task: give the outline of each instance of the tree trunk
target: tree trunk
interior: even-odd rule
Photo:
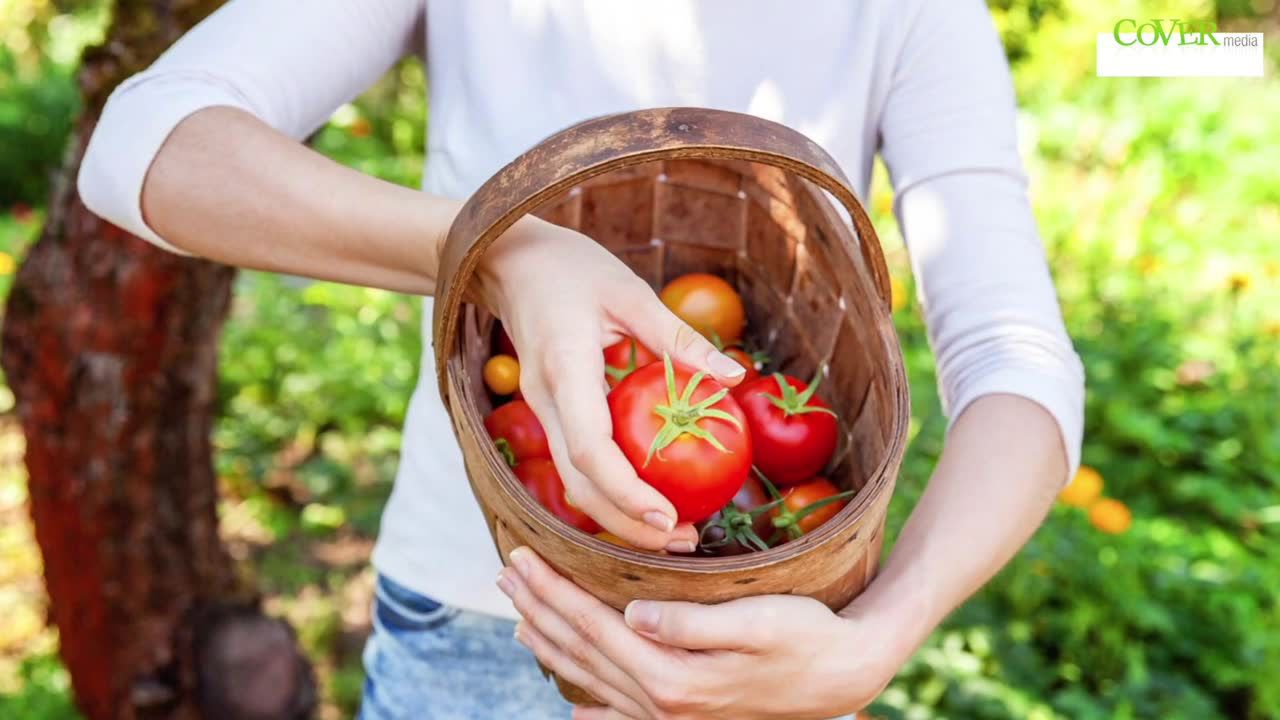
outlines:
[[[216,375],[217,338],[229,304],[233,269],[160,251],[89,213],[73,187],[84,148],[110,91],[122,80],[152,62],[175,38],[221,3],[209,0],[120,0],[106,44],[86,52],[80,78],[85,104],[50,203],[47,225],[18,272],[7,305],[0,358],[15,396],[26,440],[31,512],[44,563],[52,620],[60,631],[60,653],[71,675],[77,704],[90,720],[167,718],[266,719],[308,717],[314,704],[313,676],[287,625],[260,615],[257,596],[240,578],[218,535],[210,436]]]

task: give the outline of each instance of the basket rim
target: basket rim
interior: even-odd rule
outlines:
[[[460,326],[463,295],[487,247],[520,219],[560,193],[604,173],[664,159],[740,160],[778,167],[832,194],[849,213],[856,241],[853,246],[865,259],[878,303],[886,313],[891,309],[889,279],[879,238],[863,206],[835,161],[817,143],[790,127],[747,114],[705,108],[667,107],[621,113],[589,119],[552,135],[499,170],[467,200],[448,231],[441,259],[441,277],[433,309],[433,339],[437,360],[437,380],[442,398],[447,400],[450,387],[444,372]],[[651,140],[651,147],[625,150],[611,148],[601,157],[575,158],[564,150],[591,132],[609,133],[619,128],[629,129],[628,122],[666,125],[667,133]],[[564,163],[568,166],[547,177],[538,176],[529,193],[513,202],[508,199],[537,149],[553,148],[552,156],[538,160]],[[745,142],[734,136],[716,136],[727,127],[751,129],[760,134]],[[714,134],[707,137],[693,138],[704,126]]]

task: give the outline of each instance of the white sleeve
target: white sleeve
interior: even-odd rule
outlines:
[[[882,151],[897,193],[896,209],[908,246],[935,355],[944,410],[954,421],[976,398],[1000,392],[1021,396],[1040,404],[1056,419],[1067,455],[1070,479],[1079,465],[1083,429],[1084,371],[1066,331],[1028,197],[1027,181],[1017,149],[1015,100],[1007,63],[985,4],[974,0],[926,0],[915,5],[882,117]]]
[[[121,84],[109,98],[86,150],[77,181],[81,197],[88,209],[134,234],[167,249],[180,253],[149,228],[142,217],[140,198],[146,174],[159,149],[177,124],[195,111],[216,105],[240,108],[294,138],[302,139],[321,125],[340,106],[359,94],[424,38],[421,27],[423,0],[232,0],[186,34],[150,67]]]

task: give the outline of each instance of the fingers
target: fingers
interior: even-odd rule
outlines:
[[[639,716],[635,717],[623,714],[612,708],[606,707],[597,707],[575,706],[572,716],[572,720],[639,720]]]
[[[739,600],[713,605],[684,602],[633,601],[627,606],[624,617],[628,627],[641,634],[668,645],[693,650],[755,650],[767,648],[776,638],[776,629],[786,621],[784,609],[786,598],[760,597]]]
[[[654,550],[669,548],[673,551],[685,552],[696,543],[697,532],[689,525],[678,526],[674,532],[667,533],[626,515],[598,490],[593,482],[575,468],[568,458],[566,443],[554,402],[539,389],[531,385],[524,397],[545,428],[555,465],[572,503],[608,530],[638,548]]]
[[[706,371],[722,384],[728,386],[737,385],[745,375],[746,370],[734,360],[718,350],[710,341],[681,320],[664,305],[647,285],[641,283],[627,303],[627,313],[625,318],[619,318],[637,340],[660,355],[665,352],[675,361],[692,368]]]
[[[530,549],[522,547],[513,551],[510,557],[525,586],[539,603],[557,615],[569,625],[580,640],[595,648],[614,665],[636,681],[637,686],[648,692],[650,684],[659,684],[673,672],[679,672],[679,659],[630,630],[620,614],[554,571]]]
[[[564,339],[545,359],[535,380],[526,386],[525,397],[544,425],[557,469],[574,504],[612,533],[640,548],[653,550],[668,549],[678,552],[691,552],[697,537],[691,526],[676,528],[676,511],[671,502],[637,476],[635,470],[612,439],[612,424],[603,384],[604,363],[598,342],[585,337],[578,339]]]
[[[542,664],[548,668],[560,678],[586,691],[599,700],[613,706],[623,707],[633,712],[639,712],[639,707],[632,701],[578,665],[544,635],[528,624],[523,622],[516,626],[515,639],[534,654]]]
[[[575,361],[574,369],[562,368],[556,370],[563,373],[551,389],[564,432],[568,459],[577,470],[588,477],[610,502],[631,518],[642,521],[665,533],[674,530],[676,514],[674,505],[652,487],[640,480],[632,466],[612,439],[612,421],[606,397],[598,383],[589,381],[604,375],[604,361],[599,348],[582,348],[579,353],[590,356],[579,367]]]
[[[621,670],[593,644],[585,641],[565,619],[533,593],[518,571],[508,568],[500,574],[498,584],[503,591],[508,594],[520,615],[524,618],[521,625],[533,628],[558,651],[566,656],[576,665],[615,690],[630,697],[642,697],[641,691],[632,679]],[[596,695],[600,700],[606,700],[604,696]]]

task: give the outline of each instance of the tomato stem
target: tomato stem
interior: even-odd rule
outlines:
[[[764,486],[775,502],[782,500],[782,495],[773,483],[763,472],[759,470],[757,466],[753,465],[751,469]]]
[[[728,395],[728,388],[723,388],[695,404],[691,404],[691,397],[707,374],[701,371],[695,373],[682,390],[677,391],[673,363],[665,352],[663,358],[668,397],[667,405],[655,405],[654,412],[665,420],[664,424],[656,434],[643,464],[647,466],[650,460],[682,435],[687,434],[706,441],[721,452],[730,452],[714,435],[697,424],[701,419],[714,418],[728,422],[741,431],[741,422],[731,414],[713,407]]]
[[[773,373],[772,376],[779,387],[780,396],[765,394],[764,397],[777,408],[781,409],[786,417],[802,414],[817,412],[822,412],[836,417],[834,411],[824,407],[808,405],[825,375],[825,368],[820,368],[804,391],[798,393],[786,380],[782,373]]]
[[[619,382],[627,377],[637,369],[637,349],[636,342],[633,338],[629,343],[629,353],[627,366],[620,368],[616,368],[607,364],[605,366],[605,371],[610,377]]]
[[[731,502],[720,511],[719,517],[704,526],[699,535],[699,545],[705,549],[714,549],[737,543],[749,549],[765,551],[784,538],[796,539],[806,534],[799,524],[805,517],[831,504],[847,500],[857,494],[855,490],[844,491],[817,501],[799,510],[792,510],[785,505],[786,496],[756,467],[752,465],[752,471],[774,499],[745,512],[739,509]],[[770,520],[776,531],[766,542],[754,531],[754,523],[759,516],[776,510],[777,515]],[[714,527],[723,531],[724,537],[719,540],[707,542],[706,535]]]
[[[493,442],[501,455],[502,455],[508,466],[514,468],[517,464],[517,460],[510,444],[506,438],[498,438]]]
[[[800,537],[805,533],[799,525],[800,521],[815,511],[833,503],[851,498],[856,494],[857,490],[849,490],[821,499],[798,510],[792,510],[785,506],[785,495],[754,465],[751,469],[775,500],[752,511],[753,512],[778,508],[778,515],[772,519],[772,524],[780,531],[770,538],[771,543],[779,539],[784,532],[793,539]]]
[[[735,542],[748,549],[764,551],[770,547],[754,530],[755,511],[745,512],[738,509],[730,502],[720,512],[720,517],[704,526],[699,535],[699,545],[705,549],[713,549],[726,546]],[[706,535],[712,528],[718,528],[723,531],[724,537],[717,541],[707,542]]]

